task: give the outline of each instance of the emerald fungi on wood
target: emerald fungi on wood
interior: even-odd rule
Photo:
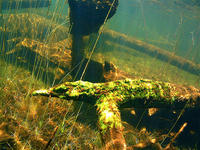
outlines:
[[[32,95],[39,95],[57,97],[62,99],[78,101],[82,101],[93,105],[97,108],[99,129],[100,129],[103,141],[106,145],[106,149],[126,149],[126,145],[125,140],[122,133],[123,129],[120,116],[119,107],[132,107],[139,108],[137,107],[148,108],[153,107],[158,108],[165,107],[179,108],[183,108],[186,104],[188,108],[189,107],[200,107],[200,90],[196,88],[177,85],[169,83],[149,80],[145,79],[141,79],[135,80],[128,79],[124,80],[120,80],[104,83],[93,83],[85,81],[67,82],[55,87],[46,90],[42,90],[34,91]]]

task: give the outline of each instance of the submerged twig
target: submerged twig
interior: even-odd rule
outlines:
[[[187,122],[185,122],[181,127],[177,133],[175,135],[170,142],[164,149],[165,150],[170,150],[171,145],[175,140],[182,131],[183,133],[184,128],[187,126]]]
[[[58,127],[59,126],[56,126],[51,137],[45,147],[44,150],[48,150],[47,149],[51,143],[57,131]]]

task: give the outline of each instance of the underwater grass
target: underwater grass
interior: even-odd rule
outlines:
[[[1,89],[0,92],[0,101],[1,103],[0,108],[1,112],[0,123],[0,131],[6,131],[6,134],[12,135],[13,139],[17,144],[17,149],[43,149],[48,142],[56,127],[59,127],[49,147],[52,149],[101,149],[101,142],[99,132],[95,129],[91,128],[90,124],[83,124],[76,121],[76,115],[74,111],[73,105],[71,105],[71,102],[65,101],[60,101],[59,99],[51,98],[35,97],[31,97],[28,93],[36,89],[47,86],[43,82],[34,78],[31,73],[27,71],[22,68],[7,64],[0,59],[0,70],[2,70],[0,78]],[[155,135],[146,131],[134,129],[133,127],[125,122],[122,123],[126,126],[125,135],[128,147],[135,144],[133,139],[138,139],[135,141],[141,141],[139,142],[150,140],[155,138]],[[88,118],[86,115],[86,119]]]
[[[95,130],[90,128],[89,125],[85,125],[74,121],[75,121],[75,115],[73,111],[73,107],[70,102],[65,101],[53,100],[48,101],[48,99],[44,98],[34,98],[29,95],[33,89],[37,89],[45,86],[42,82],[33,78],[30,72],[16,66],[8,65],[0,59],[0,68],[1,72],[0,79],[0,83],[1,87],[0,92],[0,103],[1,101],[0,110],[0,121],[1,131],[6,131],[6,134],[11,134],[17,144],[17,149],[43,149],[52,135],[54,128],[58,127],[57,131],[50,146],[51,148],[60,149],[64,148],[69,149],[92,149],[100,145],[100,140],[98,136],[95,135],[99,134]]]

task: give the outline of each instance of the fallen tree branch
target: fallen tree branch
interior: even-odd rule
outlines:
[[[125,103],[131,103],[130,107],[136,107],[149,108],[153,107],[158,108],[166,107],[181,108],[187,103],[188,107],[200,107],[200,90],[194,87],[188,87],[169,83],[144,79],[131,80],[130,78],[125,80],[119,80],[110,82],[102,83],[91,83],[86,81],[66,82],[58,86],[51,88],[47,90],[40,90],[33,92],[33,95],[39,95],[57,97],[64,99],[70,100],[81,101],[92,104],[93,105],[99,103],[100,99],[107,98],[108,96],[113,99],[116,104],[120,107],[127,107]]]
[[[119,43],[126,46],[154,57],[156,57],[156,58],[169,63],[179,68],[197,75],[200,75],[200,64],[195,64],[195,63],[180,56],[178,56],[172,52],[170,52],[166,50],[153,45],[137,39],[132,37],[127,36],[124,34],[111,30],[105,30],[103,34],[101,35],[103,36],[102,39],[107,39],[105,40],[111,41],[115,43]]]
[[[55,87],[46,90],[46,89],[35,91],[33,93],[34,96],[39,95],[57,97],[63,99],[69,100],[82,101],[93,105],[97,107],[98,119],[99,128],[101,132],[103,142],[105,143],[106,149],[126,149],[126,145],[125,140],[123,136],[123,127],[121,121],[119,107],[137,107],[147,108],[154,107],[159,108],[163,107],[182,108],[186,105],[189,107],[200,107],[200,90],[193,87],[189,87],[183,86],[162,82],[143,79],[133,80],[128,79],[124,80],[120,80],[104,83],[93,83],[85,81],[67,82]]]

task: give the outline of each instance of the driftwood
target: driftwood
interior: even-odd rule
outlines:
[[[134,49],[147,54],[163,61],[169,62],[171,64],[178,67],[179,68],[197,75],[200,75],[200,64],[196,64],[193,62],[182,57],[178,56],[173,53],[155,46],[142,41],[137,39],[133,37],[129,37],[124,34],[111,30],[105,30],[102,36],[103,36],[102,38],[106,40],[116,42],[114,43],[119,43],[126,46]]]
[[[77,35],[81,36],[85,35],[89,35],[92,33],[96,33],[98,32],[100,27],[104,24],[105,19],[108,19],[112,17],[116,12],[118,5],[118,0],[73,0],[68,0],[70,11],[69,15],[70,19],[70,24],[72,25],[71,32],[72,35]]]
[[[188,87],[162,82],[142,79],[138,80],[125,79],[127,80],[120,80],[104,83],[92,83],[84,81],[66,82],[60,85],[46,90],[46,89],[35,91],[33,93],[34,96],[37,95],[56,97],[67,100],[82,101],[94,105],[96,108],[98,116],[98,123],[100,131],[101,131],[102,139],[107,149],[120,149],[118,150],[126,149],[126,143],[123,134],[123,128],[120,115],[119,107],[132,107],[139,108],[137,107],[147,108],[156,107],[154,108],[170,107],[174,108],[193,107],[200,108],[200,90],[196,88],[192,87]]]

